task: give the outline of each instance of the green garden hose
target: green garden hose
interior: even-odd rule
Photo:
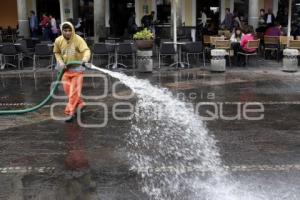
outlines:
[[[23,114],[36,111],[37,110],[44,106],[53,96],[59,85],[65,71],[63,68],[58,74],[56,81],[53,88],[51,90],[49,95],[42,101],[38,104],[33,107],[24,109],[16,110],[0,110],[0,115],[12,115]],[[78,61],[74,61],[66,64],[66,66],[82,64],[82,62]]]

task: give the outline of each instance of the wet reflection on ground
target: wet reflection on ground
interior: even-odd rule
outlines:
[[[115,120],[112,111],[114,103],[121,102],[113,96],[114,83],[118,81],[109,77],[107,95],[102,98],[89,100],[93,102],[101,102],[106,104],[108,120],[107,126],[95,129],[81,127],[77,123],[69,124],[54,120],[50,113],[50,104],[36,112],[21,116],[0,116],[0,151],[1,155],[0,174],[0,199],[124,199],[137,200],[150,198],[141,189],[140,183],[142,178],[136,172],[131,170],[127,155],[126,135],[131,129],[130,120],[124,121]],[[234,176],[239,178],[242,183],[246,184],[253,183],[253,188],[263,193],[273,193],[272,197],[276,195],[276,189],[281,188],[277,193],[285,194],[292,199],[300,199],[298,183],[300,179],[300,156],[299,117],[300,74],[287,74],[274,70],[236,70],[230,71],[225,74],[213,74],[206,70],[196,68],[187,70],[155,72],[151,74],[145,74],[133,72],[127,73],[143,79],[147,79],[154,85],[170,89],[174,96],[195,106],[200,102],[228,103],[223,107],[223,114],[227,116],[233,116],[237,113],[235,102],[261,102],[264,106],[264,119],[258,121],[238,120],[226,120],[218,119],[205,122],[210,134],[217,139],[223,164],[230,167],[236,166]],[[48,95],[51,82],[55,79],[56,73],[43,72],[31,73],[1,74],[0,93],[0,109],[14,109],[30,107]],[[99,77],[89,78],[85,80],[84,95],[102,94],[106,93],[103,86],[105,82]],[[104,111],[102,107],[90,106],[82,115],[84,123],[102,123],[104,118]],[[115,87],[117,95],[130,95],[130,90],[121,84]],[[202,107],[199,111],[203,115],[209,111],[213,111],[213,107]],[[137,97],[133,97],[122,102],[136,103]],[[62,114],[63,106],[59,106],[55,111],[58,116]],[[56,99],[52,102],[64,102],[64,99]],[[56,95],[62,95],[61,87]],[[263,190],[260,185],[266,186]]]

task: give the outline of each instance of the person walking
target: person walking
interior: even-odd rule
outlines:
[[[50,35],[49,37],[50,32],[50,28],[51,26],[50,21],[48,16],[44,13],[42,16],[42,18],[40,24],[39,24],[42,30],[42,35],[43,33],[42,39],[46,41],[50,39]]]
[[[49,15],[50,23],[51,26],[50,31],[50,39],[53,43],[54,42],[58,35],[58,31],[57,24],[55,17],[51,15]]]
[[[30,14],[31,14],[29,18],[30,32],[31,30],[31,37],[37,37],[38,24],[38,20],[36,16],[34,11],[32,10],[31,9]]]

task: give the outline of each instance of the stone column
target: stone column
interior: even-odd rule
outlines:
[[[32,5],[32,9],[30,10],[32,10],[37,14],[36,1],[37,0],[31,0]]]
[[[157,18],[157,4],[156,0],[152,0],[152,11],[156,12],[155,13],[154,19],[156,20]]]
[[[253,26],[254,27],[254,31],[258,26],[259,12],[260,9],[259,8],[259,0],[249,0],[249,4],[248,9],[249,9],[248,20],[248,24]]]
[[[279,0],[273,0],[273,12],[275,16],[276,18],[277,16],[279,2]]]
[[[27,6],[26,1],[22,0],[17,0],[17,6],[18,18],[19,30],[19,34],[20,36],[29,37],[29,23],[27,13]]]
[[[105,23],[106,27],[110,27],[109,21],[110,19],[110,2],[111,1],[107,0],[105,2]]]
[[[99,37],[106,37],[105,19],[105,8],[106,8],[105,4],[105,0],[94,0],[94,41],[98,43]]]
[[[225,8],[226,10],[225,4],[225,0],[221,0],[220,3],[220,21],[222,22],[224,20],[225,16]]]
[[[234,4],[235,0],[230,0],[230,10],[232,14],[234,11]]]
[[[62,24],[65,20],[64,9],[64,0],[59,0],[60,8],[60,16],[61,18],[60,19]]]
[[[136,20],[137,26],[139,26],[140,28],[141,24],[141,20],[142,16],[140,14],[140,2],[141,4],[140,0],[135,0],[135,6]]]

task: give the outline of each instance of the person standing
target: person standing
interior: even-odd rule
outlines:
[[[234,33],[232,35],[230,39],[231,43],[231,46],[234,52],[234,55],[237,55],[237,52],[239,52],[241,48],[240,43],[240,42],[244,35],[242,31],[239,27],[238,27],[234,29]],[[238,60],[237,56],[235,56],[235,60],[238,65]]]
[[[64,22],[61,26],[62,35],[57,38],[54,43],[54,47],[53,51],[58,64],[58,68],[65,68],[65,72],[62,79],[64,91],[67,97],[68,95],[68,103],[65,108],[64,112],[67,116],[66,122],[72,122],[76,117],[78,111],[82,111],[85,105],[84,101],[81,98],[81,93],[83,81],[83,75],[84,69],[83,65],[90,60],[91,52],[89,48],[83,38],[76,34],[74,27],[70,22]],[[83,64],[74,65],[66,68],[66,64],[73,61],[81,61]]]
[[[259,26],[265,26],[266,25],[265,16],[265,10],[264,9],[260,9],[259,24]]]
[[[265,10],[264,9],[260,9],[260,14],[259,19],[258,23],[259,21],[258,28],[257,27],[256,32],[260,33],[264,33],[266,29],[266,27],[267,25],[265,20],[266,18]]]
[[[223,25],[226,30],[230,30],[230,31],[232,30],[233,22],[233,14],[231,13],[229,8],[226,8],[226,12],[225,10],[226,14],[225,17],[221,25]]]
[[[132,12],[130,17],[128,21],[128,34],[130,35],[131,39],[132,37],[137,31],[137,25],[135,20],[136,16],[135,12]]]
[[[75,30],[76,34],[77,34],[82,37],[84,37],[84,31],[83,27],[82,20],[83,19],[79,18],[78,17],[77,22],[75,26]]]
[[[32,9],[30,12],[31,16],[29,18],[29,22],[31,34],[31,37],[35,37],[37,36],[38,24],[38,20],[36,16],[34,11]]]
[[[53,43],[54,41],[57,37],[58,36],[58,32],[57,23],[55,17],[51,15],[49,15],[49,17],[51,26],[50,30],[51,28],[50,33],[50,39]]]
[[[253,53],[257,50],[254,48],[248,48],[248,45],[249,41],[256,39],[254,37],[254,31],[253,26],[249,26],[247,27],[245,32],[246,32],[241,39],[240,44],[240,51],[246,53]],[[240,56],[238,56],[238,61],[240,60]],[[245,59],[243,64],[242,62],[241,64],[245,65]]]
[[[205,28],[207,24],[207,16],[204,10],[199,11],[201,12],[201,22],[202,28]]]
[[[44,13],[42,16],[42,18],[40,24],[39,24],[42,30],[43,38],[43,40],[48,40],[51,38],[49,37],[51,24],[50,23],[49,17]]]
[[[154,21],[155,13],[153,10],[149,15],[144,15],[141,20],[141,24],[142,24],[144,28],[148,28],[149,30],[153,30],[154,25]]]
[[[273,25],[275,21],[275,17],[273,13],[272,9],[268,9],[268,13],[266,14],[265,15],[265,21],[267,25],[268,26],[269,26]]]

